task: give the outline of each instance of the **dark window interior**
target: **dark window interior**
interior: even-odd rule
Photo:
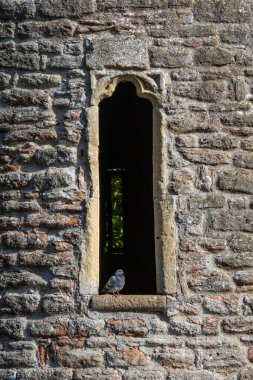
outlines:
[[[112,274],[119,268],[124,270],[126,278],[126,284],[121,294],[156,294],[155,265],[154,224],[152,163],[152,104],[147,100],[137,96],[135,86],[129,82],[122,82],[117,86],[113,95],[100,103],[99,110],[99,157],[100,179],[100,284],[101,288]]]

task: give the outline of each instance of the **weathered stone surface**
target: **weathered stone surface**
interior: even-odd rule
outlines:
[[[26,325],[26,321],[24,318],[20,318],[16,319],[12,318],[13,319],[7,318],[9,319],[0,319],[0,328],[1,336],[2,338],[7,337],[11,338],[12,339],[19,339],[23,337],[24,336],[24,332]]]
[[[226,199],[224,196],[216,195],[206,195],[204,196],[191,196],[189,199],[189,203],[190,209],[196,209],[215,208],[220,208],[224,207],[226,203]]]
[[[0,354],[0,367],[14,367],[18,368],[26,366],[29,367],[36,367],[38,363],[37,364],[36,351],[24,350],[22,351],[1,351]]]
[[[59,20],[41,22],[37,22],[33,21],[21,23],[18,26],[17,31],[19,38],[34,38],[42,36],[43,37],[53,37],[51,36],[60,37],[69,37],[73,36],[76,27],[75,23],[67,19]]]
[[[0,59],[0,67],[7,68],[25,69],[28,70],[39,70],[39,55],[37,54],[26,53],[15,51],[10,51],[6,50],[1,52]]]
[[[60,0],[56,2],[52,0],[42,0],[39,7],[39,11],[43,16],[48,17],[81,17],[88,13],[92,13],[95,9],[95,0],[75,0],[70,3],[65,0]]]
[[[13,90],[6,90],[2,92],[2,100],[6,103],[10,105],[32,106],[41,106],[44,108],[48,108],[48,104],[49,100],[47,95],[44,91],[38,90],[29,90],[19,89],[15,89]]]
[[[7,174],[0,174],[0,188],[3,187],[11,188],[14,189],[26,187],[29,183],[31,178],[31,174],[27,173],[9,173]]]
[[[236,170],[226,171],[219,175],[219,186],[221,190],[236,192],[249,194],[253,194],[253,184],[252,175],[249,171],[243,170],[238,170],[240,169]]]
[[[107,359],[110,366],[118,368],[126,368],[129,366],[143,366],[149,363],[150,362],[150,358],[141,351],[140,349],[136,348],[125,348],[127,349],[117,350],[112,350],[108,351],[107,355]]]
[[[0,313],[21,314],[30,314],[36,312],[38,308],[40,299],[39,293],[31,293],[33,294],[25,293],[12,293],[8,292],[10,293],[6,293],[2,299],[2,303],[0,309]]]
[[[194,363],[194,355],[192,351],[188,349],[173,349],[164,348],[160,349],[156,349],[154,354],[153,355],[155,360],[161,365],[168,368],[172,367],[173,368],[184,368],[191,367]]]
[[[249,210],[243,212],[243,214],[240,212],[234,212],[220,211],[219,213],[215,212],[210,213],[210,221],[209,223],[210,227],[216,230],[223,231],[239,231],[252,232],[253,230],[252,222],[253,220],[253,212]]]
[[[30,227],[39,227],[53,229],[63,229],[70,228],[74,227],[78,225],[81,219],[77,216],[52,215],[48,214],[44,214],[36,215],[35,213],[35,215],[27,217],[25,222],[25,226],[26,225]]]
[[[17,380],[63,380],[61,379],[68,380],[72,380],[72,371],[71,369],[63,368],[45,368],[41,369],[35,368],[37,369],[26,369],[18,370],[17,373]]]
[[[45,88],[56,87],[61,84],[62,80],[61,76],[56,74],[54,75],[38,73],[32,73],[30,74],[25,74],[21,75],[20,80],[23,83],[36,87],[43,87]]]
[[[23,271],[20,271],[16,272],[3,272],[0,276],[1,281],[0,284],[0,288],[3,289],[9,287],[14,287],[29,286],[34,287],[39,286],[43,286],[47,285],[47,283],[42,277],[31,272]]]
[[[249,367],[247,368],[245,368],[241,371],[238,379],[241,380],[251,380],[251,379],[253,376],[253,369]]]
[[[0,23],[0,38],[6,38],[10,37],[10,38],[14,37],[15,24],[11,22],[6,22],[4,23]]]
[[[109,295],[103,296],[92,296],[92,306],[93,310],[113,311],[122,310],[128,310],[138,311],[151,310],[158,311],[166,309],[166,297],[162,296],[136,296],[138,295],[130,296],[125,295],[116,298]]]
[[[162,371],[158,370],[142,370],[134,368],[131,368],[124,372],[123,376],[123,380],[137,380],[141,379],[146,380],[165,380],[166,376]],[[115,378],[115,380],[118,380],[118,378]]]
[[[214,369],[223,372],[233,372],[234,368],[238,368],[243,367],[246,363],[244,356],[244,351],[235,347],[231,349],[229,348],[219,349],[210,349],[205,352],[203,360],[203,367],[206,369]]]
[[[252,317],[239,317],[235,318],[228,318],[224,320],[222,326],[223,326],[223,330],[227,333],[247,333],[252,334],[253,330],[253,321]]]
[[[238,0],[235,1],[232,7],[230,1],[226,0],[214,0],[216,1],[210,0],[206,1],[202,0],[196,0],[194,8],[194,15],[197,21],[220,22],[226,22],[231,23],[242,22],[246,22],[250,19],[252,12],[251,5],[250,1],[247,0],[242,3]],[[239,6],[240,8],[240,12],[238,12]]]
[[[204,310],[205,310],[212,314],[222,315],[226,316],[227,315],[235,315],[239,314],[240,310],[239,303],[239,299],[237,296],[233,295],[230,295],[226,296],[213,296],[205,297],[204,299],[203,306]]]
[[[45,313],[53,314],[64,313],[68,313],[74,310],[74,303],[72,299],[62,294],[46,294],[42,299],[42,308]]]
[[[28,328],[29,334],[33,337],[51,338],[64,336],[67,335],[68,327],[68,320],[66,319],[52,318],[54,319],[47,319],[35,321],[30,321],[28,324]]]
[[[217,256],[216,258],[216,262],[218,266],[232,268],[252,267],[253,267],[253,253],[251,252],[242,252],[244,253],[239,253],[235,254],[235,253]]]
[[[189,317],[190,318],[182,317],[171,317],[169,321],[169,332],[177,335],[196,336],[201,334],[201,328],[200,321],[196,319]]]
[[[43,171],[34,175],[33,178],[32,182],[35,189],[38,190],[43,191],[61,187],[65,187],[69,185],[71,181],[71,178],[69,174],[65,172],[59,170],[53,169],[48,169],[47,171]]]
[[[20,265],[24,266],[33,267],[47,267],[60,266],[69,265],[73,264],[73,254],[68,252],[46,253],[33,251],[32,253],[28,252],[22,252],[20,255]]]
[[[197,292],[219,292],[230,291],[234,288],[233,287],[230,276],[225,272],[213,271],[215,272],[199,273],[195,274],[191,276],[191,278],[188,283],[189,287],[193,290]]]
[[[192,162],[197,163],[213,165],[230,164],[232,159],[230,155],[221,151],[215,150],[211,150],[199,148],[180,148],[180,151],[183,156],[188,160]]]
[[[36,8],[34,0],[0,0],[0,7],[1,17],[2,19],[11,20],[15,19],[18,20],[32,18],[35,16]]]
[[[253,153],[239,153],[234,156],[234,161],[233,161],[235,166],[240,167],[246,168],[253,169]]]
[[[73,367],[77,368],[90,367],[94,366],[94,367],[102,365],[103,360],[103,356],[102,351],[98,350],[82,349],[78,349],[70,350],[62,349],[57,351],[57,357],[58,365],[60,365],[66,367]]]
[[[228,97],[227,87],[227,83],[224,81],[206,81],[199,83],[189,83],[177,84],[174,89],[174,93],[179,96],[186,97],[192,99],[196,99],[201,101],[212,102],[217,102],[222,99]]]
[[[69,148],[64,146],[53,147],[51,146],[43,146],[43,148],[38,148],[35,152],[33,156],[33,158],[39,165],[44,166],[49,166],[55,164],[71,164],[75,163],[75,157],[72,149]]]
[[[150,58],[151,66],[156,67],[163,68],[167,68],[184,67],[191,66],[193,59],[191,53],[189,49],[177,47],[171,47],[165,50],[161,48],[153,48],[150,52]]]
[[[11,75],[7,74],[3,72],[0,72],[0,84],[1,88],[4,88],[9,86],[11,79],[12,78]]]
[[[3,201],[0,207],[1,211],[4,212],[8,213],[9,212],[23,212],[40,211],[41,209],[37,201],[28,201],[24,202],[14,201]]]
[[[128,68],[128,67],[140,69],[144,69],[148,67],[148,58],[147,49],[146,45],[145,40],[139,38],[127,37],[116,37],[118,38],[98,39],[90,39],[87,43],[91,52],[87,52],[86,60],[86,64],[88,68],[93,69],[101,69],[104,67],[113,68]]]
[[[48,242],[48,237],[45,233],[41,232],[26,232],[28,233],[20,232],[7,232],[2,235],[2,243],[5,247],[9,248],[24,249],[28,248],[29,249],[39,248],[43,248],[47,246]]]
[[[233,278],[237,285],[252,285],[253,283],[253,272],[248,270],[249,271],[241,271],[235,272]]]
[[[221,66],[233,63],[234,61],[233,54],[228,50],[221,48],[215,48],[209,47],[211,48],[201,48],[196,51],[195,56],[196,63],[201,64],[208,65]]]

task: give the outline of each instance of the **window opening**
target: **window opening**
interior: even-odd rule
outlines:
[[[117,268],[122,268],[126,274],[126,285],[122,294],[156,294],[154,224],[153,191],[152,134],[152,104],[147,100],[137,96],[135,86],[129,82],[120,82],[112,96],[100,102],[99,109],[99,175],[100,197],[100,289],[108,278]]]

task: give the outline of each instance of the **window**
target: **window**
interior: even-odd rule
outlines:
[[[175,207],[174,197],[168,194],[168,156],[167,152],[168,122],[163,103],[167,107],[166,79],[161,72],[151,70],[150,73],[129,73],[91,71],[91,106],[86,108],[87,122],[86,134],[87,140],[85,166],[87,183],[85,204],[86,208],[84,238],[80,247],[82,254],[80,263],[79,282],[79,291],[82,296],[92,295],[93,304],[100,310],[160,310],[166,306],[166,294],[174,294],[176,290],[176,250]],[[118,297],[116,306],[115,297],[96,296],[110,274],[120,266],[125,269],[127,277],[127,285],[124,298]],[[136,287],[135,275],[141,285]],[[119,105],[122,99],[123,108]]]
[[[128,81],[119,83],[112,96],[102,101],[99,106],[99,169],[100,191],[100,286],[102,287],[107,280],[118,268],[122,268],[126,275],[126,283],[123,294],[156,294],[154,224],[152,158],[152,104],[147,100],[137,96],[135,86]]]

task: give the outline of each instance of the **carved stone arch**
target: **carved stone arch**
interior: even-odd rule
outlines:
[[[165,103],[165,94],[153,78],[154,77],[141,73],[132,72],[124,73],[109,73],[93,72],[91,75],[91,87],[92,93],[90,101],[91,106],[87,108],[88,154],[90,177],[89,192],[87,192],[86,205],[86,222],[83,242],[81,248],[82,252],[79,287],[81,294],[98,294],[99,284],[99,165],[99,103],[104,99],[111,96],[114,92],[117,84],[123,81],[128,81],[134,84],[138,96],[148,99],[153,104],[153,191],[155,230],[156,287],[157,294],[174,294],[176,290],[176,233],[174,221],[174,202],[172,197],[168,195],[168,175],[167,170],[168,166],[167,149],[167,124],[166,115],[161,104]]]

